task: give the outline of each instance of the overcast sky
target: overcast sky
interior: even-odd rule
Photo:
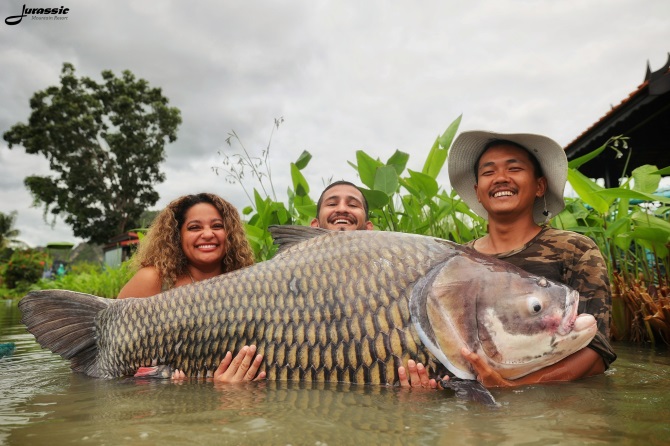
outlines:
[[[654,71],[665,65],[670,49],[670,0],[540,0],[320,1],[127,1],[62,0],[69,10],[66,21],[39,21],[26,17],[16,26],[0,25],[0,133],[29,118],[32,93],[58,83],[63,62],[73,63],[78,75],[100,80],[100,72],[109,68],[118,75],[126,68],[158,88],[183,112],[177,141],[166,148],[167,158],[162,167],[168,179],[156,187],[161,197],[156,210],[182,194],[208,191],[220,194],[240,208],[249,204],[240,186],[230,184],[211,170],[223,160],[216,152],[239,153],[239,145],[229,149],[224,140],[233,129],[251,152],[258,155],[266,147],[275,118],[285,118],[271,140],[270,161],[274,183],[281,196],[289,183],[289,165],[306,149],[315,156],[305,172],[315,199],[328,178],[358,181],[347,161],[355,162],[356,149],[386,160],[397,148],[411,154],[410,165],[419,170],[436,136],[462,113],[461,130],[479,129],[546,134],[565,146],[643,83],[648,61]],[[19,238],[33,247],[56,241],[79,242],[67,225],[58,221],[53,229],[42,219],[42,209],[31,207],[31,197],[23,182],[25,176],[49,173],[46,159],[0,141],[0,212],[18,211]],[[25,0],[2,0],[0,17],[20,15]],[[55,6],[42,1],[25,7]],[[440,183],[448,189],[445,169]]]

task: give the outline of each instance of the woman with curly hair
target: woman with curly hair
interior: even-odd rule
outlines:
[[[117,298],[138,297],[149,297],[172,288],[203,280],[253,264],[253,253],[247,240],[237,209],[222,198],[210,193],[183,196],[172,201],[154,220],[150,229],[132,260],[134,266],[138,271],[124,287]]]
[[[172,201],[154,220],[132,261],[137,272],[121,290],[117,298],[140,298],[153,296],[169,289],[207,279],[254,264],[253,253],[245,234],[237,209],[218,195],[201,193],[193,195],[186,195]],[[216,381],[229,382],[253,380],[262,360],[260,355],[253,357],[256,349],[254,345],[243,347],[233,361],[231,352],[227,352],[214,376]],[[184,374],[176,370],[172,378],[183,378]],[[262,379],[266,375],[262,371],[257,378]]]

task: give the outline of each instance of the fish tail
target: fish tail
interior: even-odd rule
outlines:
[[[42,347],[50,350],[71,361],[71,368],[75,371],[85,373],[92,376],[97,376],[96,369],[96,362],[98,351],[95,335],[96,331],[95,323],[98,313],[109,306],[111,300],[87,294],[63,290],[45,290],[32,292],[22,298],[18,305],[22,315],[21,322],[25,324],[29,332],[34,335],[37,341]]]

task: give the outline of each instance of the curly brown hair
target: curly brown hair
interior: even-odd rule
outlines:
[[[180,197],[174,200],[156,216],[133,258],[132,264],[137,269],[151,266],[157,269],[163,289],[171,289],[178,277],[187,274],[188,261],[182,249],[180,231],[183,225],[187,211],[196,204],[205,203],[213,205],[222,216],[224,228],[227,234],[227,251],[222,261],[222,269],[224,273],[230,272],[254,264],[254,255],[248,241],[237,209],[227,201],[216,195],[208,193],[200,193]]]

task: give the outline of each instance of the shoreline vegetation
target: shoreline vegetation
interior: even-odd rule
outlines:
[[[579,168],[605,150],[615,150],[618,156],[632,156],[626,137],[616,135],[596,151],[569,162],[568,180],[578,198],[566,198],[566,208],[550,222],[552,226],[581,233],[595,240],[607,260],[612,288],[612,339],[619,341],[670,345],[670,285],[667,274],[670,263],[670,198],[658,193],[661,176],[670,174],[670,167],[642,166],[628,172],[618,188],[605,188],[579,172]],[[437,181],[461,121],[460,116],[434,141],[419,172],[407,168],[410,155],[397,150],[385,163],[361,150],[356,152],[356,160],[347,162],[354,170],[370,208],[370,218],[376,230],[406,232],[433,236],[463,243],[481,236],[486,232],[485,220],[473,213],[453,191],[448,191]],[[222,164],[212,169],[227,182],[240,184],[251,203],[241,211],[248,237],[258,261],[270,259],[277,250],[267,229],[271,225],[308,225],[316,212],[316,203],[310,196],[311,189],[303,173],[313,156],[305,150],[289,167],[292,181],[285,201],[277,200],[269,160],[272,136],[284,120],[280,118],[275,120],[267,147],[259,156],[250,153],[233,130],[225,141],[238,152],[231,155],[221,154]],[[62,288],[113,298],[132,274],[126,261],[120,268],[106,269],[94,264],[74,265],[69,273],[53,280],[43,279],[11,289],[0,287],[0,295],[18,298],[32,289]],[[5,260],[0,260],[0,272],[4,277],[9,266]]]

